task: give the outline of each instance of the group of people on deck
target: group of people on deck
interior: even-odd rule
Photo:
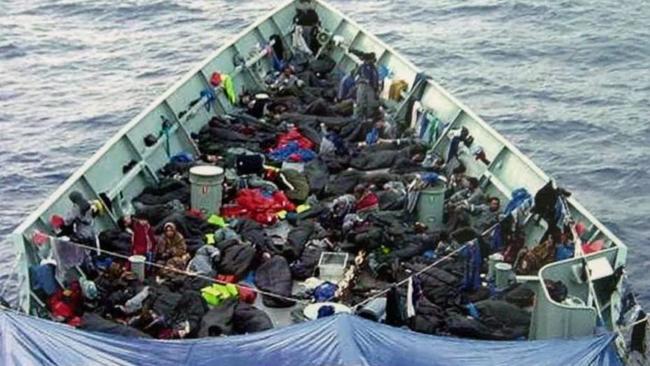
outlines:
[[[132,210],[118,219],[117,226],[96,234],[94,220],[104,207],[88,200],[79,192],[70,193],[71,209],[55,226],[57,233],[98,252],[90,252],[88,278],[96,282],[102,306],[88,311],[156,338],[180,338],[249,333],[274,327],[264,309],[256,307],[250,287],[263,291],[262,302],[267,308],[292,308],[296,298],[318,301],[327,287],[335,286],[336,300],[351,305],[407,277],[451,253],[455,254],[415,280],[420,291],[413,297],[414,310],[406,314],[406,292],[397,288],[386,296],[386,311],[378,317],[395,326],[405,325],[418,332],[496,339],[514,339],[527,335],[528,303],[512,305],[501,299],[492,299],[490,289],[479,278],[484,258],[499,251],[518,273],[534,273],[546,263],[572,255],[571,236],[546,235],[538,249],[526,250],[520,223],[513,213],[533,197],[522,191],[519,206],[513,199],[488,195],[485,180],[467,173],[490,165],[490,160],[465,127],[446,132],[450,139],[445,157],[433,148],[442,138],[443,125],[432,122],[418,132],[392,115],[396,107],[379,96],[387,86],[375,53],[345,48],[346,57],[359,62],[351,69],[341,70],[318,39],[319,18],[313,7],[298,11],[288,49],[279,34],[271,37],[272,70],[264,77],[253,81],[232,98],[232,112],[214,114],[197,133],[190,135],[200,152],[197,156],[179,153],[157,172],[157,181],[131,200]],[[189,169],[197,165],[216,165],[223,169],[222,198],[214,212],[202,212],[190,206]],[[444,228],[432,228],[417,220],[414,201],[426,186],[444,187]],[[353,276],[333,285],[318,278],[320,257],[331,252],[346,253],[360,261]],[[143,256],[147,262],[145,278],[134,278],[128,257]],[[486,313],[484,319],[468,313],[466,305],[475,303]],[[518,313],[524,321],[512,324],[503,313]],[[397,101],[404,100],[400,81],[394,81]],[[317,284],[297,291],[294,283]],[[494,308],[509,310],[486,316]],[[465,245],[475,251],[457,252]]]

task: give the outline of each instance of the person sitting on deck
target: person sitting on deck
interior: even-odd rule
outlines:
[[[469,205],[467,210],[472,217],[472,222],[471,226],[479,233],[482,233],[494,225],[499,221],[501,213],[500,199],[496,197],[491,197],[489,200],[487,205],[483,204],[479,205]]]
[[[277,91],[294,90],[303,87],[305,84],[305,82],[296,76],[294,70],[291,66],[285,66],[282,72],[277,78],[271,85],[270,88]]]
[[[460,165],[453,169],[452,173],[449,177],[449,182],[447,190],[445,192],[445,198],[450,198],[454,194],[468,187],[468,183],[467,178],[465,174],[466,173],[466,169],[464,165]]]
[[[516,273],[522,275],[536,275],[539,270],[545,265],[554,262],[556,250],[556,241],[551,234],[541,243],[531,249],[524,248],[519,254],[516,263]]]
[[[451,230],[455,230],[451,235],[459,242],[464,242],[479,237],[486,231],[498,223],[501,218],[501,208],[499,198],[495,197],[490,197],[487,204],[483,204],[463,206],[463,210],[458,213],[457,221],[454,226],[450,226]]]
[[[404,139],[399,139],[399,134],[395,125],[386,121],[382,113],[380,113],[375,123],[375,129],[377,129],[378,133],[379,142],[396,142],[399,146]]]
[[[169,222],[163,225],[163,234],[158,241],[157,252],[157,260],[168,263],[172,262],[176,263],[182,261],[186,263],[189,258],[186,242],[182,234],[177,229],[174,223]]]
[[[555,248],[555,261],[565,260],[566,259],[573,258],[575,254],[575,245],[568,232],[564,232],[559,235],[559,239],[556,243]]]
[[[485,199],[484,193],[480,187],[479,180],[474,177],[468,177],[467,180],[467,187],[459,190],[450,197],[447,203],[450,207],[466,206],[471,205],[476,205],[482,203]]]
[[[240,96],[240,100],[242,107],[246,108],[247,113],[256,118],[261,118],[269,112],[267,110],[269,105],[272,101],[268,95],[263,93],[253,95],[248,93],[245,93]]]

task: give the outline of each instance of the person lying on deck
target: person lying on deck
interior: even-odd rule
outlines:
[[[268,87],[267,91],[273,98],[284,97],[294,97],[298,98],[299,103],[292,105],[308,104],[320,98],[325,97],[332,100],[335,96],[336,92],[335,88],[324,87],[329,82],[319,79],[315,74],[308,72],[304,72],[298,75],[294,67],[289,65],[284,67],[283,71],[278,74],[272,74],[267,77],[266,82]],[[299,111],[293,108],[289,108],[295,111]]]

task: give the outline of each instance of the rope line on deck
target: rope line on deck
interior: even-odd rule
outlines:
[[[179,269],[146,260],[142,263],[161,269],[169,270],[169,271],[186,276],[198,278],[210,281],[217,284],[224,285],[231,284],[231,283],[200,274]],[[311,302],[303,299],[293,298],[258,289],[258,288],[248,286],[236,283],[236,286],[267,296],[288,301],[291,301],[303,304],[310,304]],[[129,260],[129,256],[106,250],[67,240],[45,234],[51,239],[61,240],[67,243],[89,250],[96,251],[118,258]]]
[[[420,275],[425,272],[439,264],[449,259],[460,252],[470,244],[476,238],[467,242],[460,247],[451,252],[445,256],[439,259],[415,273],[410,275],[401,281],[395,282],[380,292],[369,297],[353,306],[352,305],[352,309],[356,309],[361,306],[362,306],[375,299],[382,296],[388,292],[392,288],[396,286],[401,286],[409,281],[411,277]],[[498,223],[493,225],[489,228],[482,232],[477,238],[482,237],[492,232],[500,224]]]
[[[443,257],[439,259],[417,272],[398,282],[393,283],[385,289],[369,297],[353,306],[351,308],[355,309],[368,303],[373,300],[382,296],[388,292],[392,288],[396,286],[400,286],[408,282],[411,277],[420,275],[425,272],[446,260],[450,258],[461,251],[470,244],[468,242],[460,247]]]
[[[393,283],[388,287],[358,303],[351,307],[353,311],[373,300],[384,295],[394,286],[400,286],[408,282],[410,278],[421,274],[456,255],[470,244],[470,240],[463,245],[415,273],[400,281]],[[182,270],[145,260],[144,263],[160,269],[166,269],[179,274],[204,279],[214,283],[223,285],[230,284],[227,282],[218,280],[214,278],[203,275]],[[237,284],[236,285],[260,294],[284,300],[297,302],[303,304],[310,304],[313,302],[302,299],[288,297],[265,291],[253,287]],[[129,260],[129,256],[124,255],[96,247],[86,245],[68,240],[64,242],[89,250],[92,250],[122,259]],[[496,228],[498,223],[481,233],[481,237],[486,235]],[[60,238],[42,233],[52,240],[53,239],[63,240]]]

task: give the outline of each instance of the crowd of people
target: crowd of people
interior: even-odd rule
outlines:
[[[360,62],[352,71],[339,70],[317,38],[318,14],[312,9],[298,10],[290,45],[274,35],[270,55],[274,68],[263,81],[266,87],[246,90],[235,98],[235,108],[229,113],[214,116],[194,137],[201,156],[175,155],[159,173],[160,182],[147,188],[132,201],[133,212],[118,219],[117,227],[96,234],[93,221],[108,205],[89,201],[79,192],[70,193],[72,208],[65,216],[51,220],[57,237],[51,241],[57,264],[45,263],[33,269],[35,286],[54,318],[87,329],[166,339],[252,333],[277,326],[265,308],[287,308],[296,322],[305,319],[300,310],[309,302],[330,300],[353,306],[388,288],[384,305],[375,318],[393,326],[406,326],[419,332],[491,339],[516,339],[527,336],[533,292],[515,284],[498,291],[486,277],[488,256],[498,252],[521,274],[535,274],[544,264],[573,256],[572,236],[561,226],[548,231],[542,244],[529,251],[526,247],[521,218],[535,208],[541,216],[565,193],[550,186],[534,195],[521,191],[506,203],[484,192],[480,178],[469,176],[460,156],[470,153],[475,164],[490,164],[465,127],[448,133],[452,137],[447,153],[440,157],[420,135],[392,118],[390,107],[379,96],[386,85],[375,54],[351,49]],[[226,171],[220,210],[207,213],[190,208],[189,169],[197,165],[218,165]],[[432,186],[445,188],[444,228],[432,228],[418,221],[412,206],[418,191]],[[345,282],[333,283],[318,279],[321,253],[349,253],[352,270]],[[128,257],[145,257],[144,278],[138,276]],[[63,270],[80,267],[85,275],[80,279]],[[409,286],[392,286],[418,272]],[[555,227],[556,217],[546,217]],[[451,255],[434,267],[430,264]],[[50,279],[55,273],[63,282]]]

